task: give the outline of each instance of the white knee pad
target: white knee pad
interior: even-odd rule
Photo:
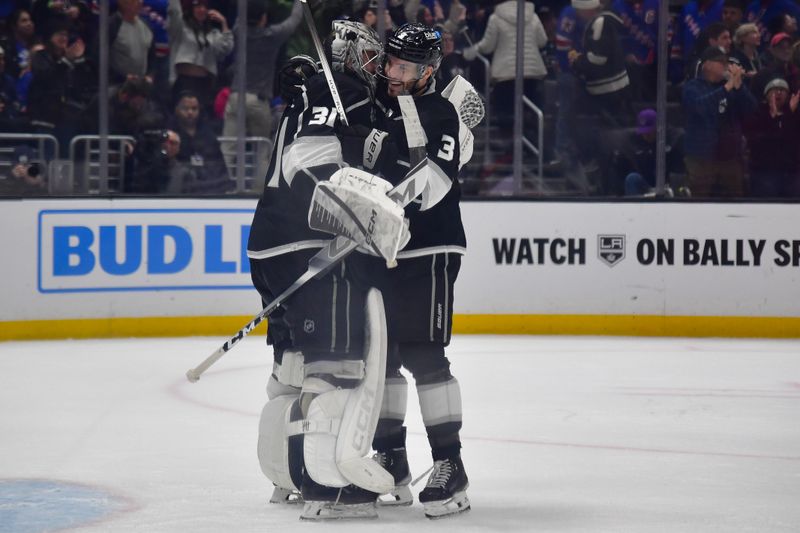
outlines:
[[[363,378],[354,389],[334,389],[333,385],[317,377],[306,377],[303,386],[303,392],[317,394],[310,403],[304,420],[293,423],[291,431],[304,434],[304,459],[307,472],[314,481],[327,486],[342,487],[351,483],[368,490],[379,493],[388,493],[394,486],[393,477],[375,461],[368,457],[379,416],[384,387],[386,356],[386,325],[382,298],[379,291],[372,289],[367,296],[366,305],[365,360]],[[345,371],[340,370],[339,377],[348,377]]]
[[[279,396],[267,402],[262,411],[259,426],[259,435],[257,447],[258,458],[263,474],[280,488],[293,489],[298,489],[292,481],[289,463],[289,429],[291,421],[291,407],[299,398],[299,394]]]

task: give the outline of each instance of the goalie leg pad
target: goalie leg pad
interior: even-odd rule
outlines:
[[[290,463],[290,444],[288,430],[291,420],[291,410],[299,398],[299,394],[279,396],[267,402],[262,411],[259,426],[259,434],[257,448],[258,459],[263,473],[279,488],[297,491],[297,487],[292,478]]]
[[[379,291],[373,289],[368,292],[366,305],[365,362],[362,378],[356,387],[350,389],[336,388],[321,375],[307,376],[304,382],[303,393],[314,396],[309,404],[305,419],[293,425],[293,432],[302,432],[304,436],[304,457],[308,475],[317,483],[331,487],[343,487],[351,483],[366,490],[378,493],[388,493],[394,486],[393,477],[368,456],[378,419],[383,395],[386,354],[386,326],[382,298]]]

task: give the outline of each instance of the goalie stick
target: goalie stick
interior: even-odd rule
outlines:
[[[349,126],[344,107],[333,77],[333,73],[325,55],[324,50],[317,32],[312,13],[308,4],[307,0],[300,0],[303,9],[304,17],[322,67],[334,104],[342,122],[345,126]]]
[[[326,246],[310,259],[307,271],[278,296],[255,317],[219,348],[196,367],[186,371],[186,377],[191,382],[197,382],[202,374],[248,334],[290,296],[311,279],[321,277],[358,247],[356,243],[343,237],[336,237],[328,242]],[[399,96],[399,100],[403,114],[403,118],[411,160],[418,159],[401,182],[386,194],[400,205],[405,206],[422,193],[427,183],[427,173],[423,172],[427,162],[425,151],[425,139],[415,104],[411,96]]]

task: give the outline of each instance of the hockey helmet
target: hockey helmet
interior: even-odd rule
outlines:
[[[343,72],[352,72],[374,90],[375,86],[375,76],[370,71],[368,66],[373,63],[376,67],[382,54],[383,46],[377,32],[370,27],[362,23],[346,20],[334,20],[332,24],[332,33],[329,40],[331,66],[333,70]]]
[[[421,23],[409,23],[402,26],[388,39],[385,49],[385,53],[403,60],[427,66],[432,66],[435,72],[439,67],[443,56],[442,47],[442,37],[440,32]]]

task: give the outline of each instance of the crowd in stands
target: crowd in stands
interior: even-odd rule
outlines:
[[[65,148],[76,135],[97,134],[99,107],[108,106],[110,134],[128,136],[124,193],[227,193],[236,185],[230,174],[235,158],[237,126],[238,102],[244,98],[246,135],[269,138],[274,135],[274,118],[284,104],[276,90],[276,73],[287,58],[298,53],[315,55],[309,34],[303,27],[300,0],[249,0],[246,21],[237,17],[235,0],[111,0],[108,30],[110,102],[98,102],[99,36],[99,0],[0,0],[0,132],[48,134]],[[696,197],[799,197],[800,83],[799,3],[793,0],[671,0],[670,5],[668,71],[667,173],[675,191]],[[621,195],[650,194],[655,184],[658,41],[659,0],[541,0],[524,5],[525,44],[523,62],[524,94],[544,112],[546,172],[561,176],[576,194]],[[474,175],[496,171],[511,160],[516,64],[517,0],[387,0],[383,27],[388,32],[407,22],[424,22],[442,33],[444,57],[436,82],[441,89],[457,74],[468,78],[480,91],[486,75],[490,77],[493,142],[493,163]],[[326,34],[333,19],[346,17],[378,27],[376,0],[308,0],[320,34]],[[42,168],[29,177],[30,161],[44,156],[24,147],[13,152],[11,171],[0,180],[0,194],[43,191]],[[247,24],[246,82],[243,96],[237,93],[236,25]],[[526,133],[537,123],[526,115]],[[485,73],[478,56],[491,60]]]

